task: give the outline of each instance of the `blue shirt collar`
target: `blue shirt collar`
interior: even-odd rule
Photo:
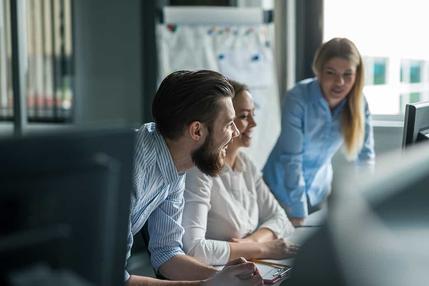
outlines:
[[[348,97],[345,98],[333,109],[331,113],[332,113],[332,116],[336,116],[343,111],[344,108],[346,103],[347,103],[348,99]]]
[[[182,175],[178,173],[169,149],[163,137],[156,129],[155,123],[153,123],[153,132],[156,144],[155,145],[157,155],[158,159],[157,160],[160,171],[166,183],[170,184],[178,180]]]

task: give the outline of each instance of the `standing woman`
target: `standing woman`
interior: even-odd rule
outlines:
[[[333,174],[331,160],[338,149],[342,146],[347,159],[366,164],[373,164],[375,156],[374,149],[373,133],[368,106],[362,92],[364,84],[364,70],[361,56],[354,43],[345,38],[333,38],[321,46],[316,53],[313,63],[313,68],[316,78],[307,79],[300,82],[285,96],[282,107],[282,124],[281,133],[263,169],[264,178],[272,191],[285,209],[294,226],[302,225],[306,216],[319,209],[330,192]]]

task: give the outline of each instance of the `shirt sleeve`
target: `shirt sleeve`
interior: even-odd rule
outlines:
[[[212,178],[204,174],[195,167],[187,173],[186,184],[186,189],[184,194],[185,200],[185,206],[182,224],[185,230],[183,241],[184,249],[186,253],[194,257],[200,261],[210,265],[222,265],[228,262],[230,254],[230,250],[228,242],[224,241],[206,239],[207,222],[207,218],[210,207],[210,198],[213,182]]]
[[[306,188],[303,173],[304,132],[304,123],[305,108],[303,102],[298,98],[302,97],[298,89],[294,89],[284,99],[282,111],[282,124],[281,133],[277,144],[280,152],[278,162],[275,168],[277,179],[281,182],[279,190],[274,190],[276,194],[285,205],[288,214],[292,217],[306,217],[308,213],[307,203],[305,191]]]
[[[152,265],[157,271],[161,265],[177,255],[184,255],[182,248],[182,238],[184,231],[181,225],[182,216],[184,204],[183,192],[184,190],[184,177],[178,185],[171,188],[175,191],[170,192],[165,200],[153,211],[148,220],[148,229],[150,236],[148,248],[151,253],[151,259]]]
[[[268,228],[275,234],[277,238],[284,238],[292,234],[294,230],[293,226],[289,220],[284,210],[272,194],[262,178],[262,174],[258,171],[256,167],[249,158],[246,157],[245,160],[247,167],[246,169],[249,170],[250,174],[255,180],[255,188],[257,197],[257,201],[259,216],[258,228]]]
[[[375,161],[374,141],[373,132],[373,128],[371,120],[371,116],[367,101],[365,100],[365,130],[363,146],[358,155],[358,159],[357,161],[358,165],[373,165]]]
[[[133,243],[133,237],[131,229],[131,220],[129,219],[128,233],[127,240],[127,251],[126,255],[125,268],[124,281],[128,281],[130,277],[130,275],[126,269],[127,269],[128,258],[129,259],[131,255],[131,250]]]

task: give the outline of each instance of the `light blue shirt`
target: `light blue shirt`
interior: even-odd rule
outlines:
[[[346,103],[344,99],[336,108],[331,111],[327,102],[323,97],[319,83],[317,79],[308,79],[298,83],[284,98],[282,109],[282,124],[281,133],[263,169],[264,179],[276,197],[285,208],[289,215],[293,217],[304,217],[308,216],[307,196],[312,206],[322,203],[330,192],[333,175],[331,161],[332,157],[343,144],[343,138],[341,130],[341,115]],[[365,99],[365,127],[364,144],[358,155],[357,161],[361,163],[372,163],[375,156],[373,134],[369,109]]]
[[[147,123],[138,130],[137,136],[134,179],[134,189],[131,201],[131,207],[128,240],[128,248],[127,259],[129,258],[131,249],[133,242],[133,236],[141,230],[147,220],[150,237],[150,242],[148,247],[151,254],[151,260],[152,266],[156,269],[173,257],[177,255],[184,255],[182,248],[182,237],[184,233],[181,223],[184,204],[184,199],[183,195],[185,183],[185,173],[178,173],[168,148],[162,136],[157,132],[155,123]],[[125,279],[129,279],[129,274],[125,273]]]

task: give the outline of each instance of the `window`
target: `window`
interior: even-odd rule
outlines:
[[[385,58],[364,57],[363,59],[365,68],[366,76],[365,75],[366,84],[369,85],[381,85],[386,84],[386,68],[388,59],[386,58]]]
[[[12,101],[11,78],[11,66],[10,39],[10,19],[10,14],[8,5],[9,1],[0,0],[0,120],[12,116],[11,112],[12,108]]]
[[[384,0],[330,0],[324,2],[324,42],[334,37],[346,37],[352,40],[357,46],[363,57],[366,77],[364,92],[373,114],[378,115],[390,115],[401,116],[405,110],[405,104],[418,101],[429,100],[429,43],[422,35],[426,34],[426,28],[429,24],[429,19],[426,14],[427,6],[426,1],[412,0],[400,0],[396,1]]]
[[[379,84],[386,84],[386,59],[376,59],[374,62],[373,66],[374,74],[373,80],[374,84],[378,85]]]
[[[73,67],[72,62],[73,56],[71,22],[71,0],[42,1],[38,0],[25,0],[22,7],[25,20],[24,30],[25,38],[23,50],[26,52],[19,56],[25,56],[26,100],[28,122],[66,122],[72,120],[73,92]],[[13,121],[12,63],[11,36],[11,13],[10,0],[0,0],[0,121]]]

